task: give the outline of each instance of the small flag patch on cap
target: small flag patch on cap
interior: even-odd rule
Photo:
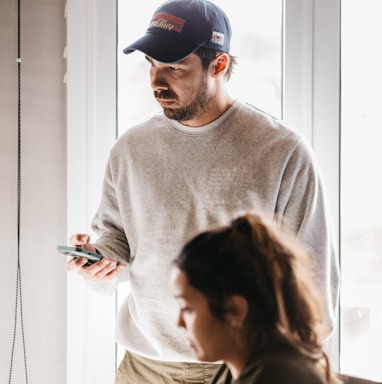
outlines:
[[[213,31],[212,32],[211,42],[218,45],[223,46],[224,44],[224,34],[219,32]]]

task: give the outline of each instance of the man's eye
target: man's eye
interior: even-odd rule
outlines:
[[[179,67],[176,67],[172,66],[170,67],[169,67],[171,71],[178,71],[179,69]]]
[[[191,312],[191,308],[187,307],[181,307],[180,310],[182,313],[187,313]]]

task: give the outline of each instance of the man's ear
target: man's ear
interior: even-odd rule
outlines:
[[[225,72],[228,67],[229,63],[229,55],[225,53],[219,53],[213,61],[213,76],[218,77],[222,76]]]
[[[226,304],[226,316],[225,316],[227,323],[236,328],[241,328],[243,325],[248,313],[248,303],[246,299],[242,296],[238,295],[232,295],[227,299]]]

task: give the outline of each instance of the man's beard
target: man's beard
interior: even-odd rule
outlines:
[[[204,76],[202,80],[201,80],[199,89],[195,96],[188,105],[182,107],[176,108],[169,108],[163,107],[164,114],[169,118],[174,120],[181,121],[188,121],[200,116],[207,110],[209,104],[213,97],[213,96],[208,93],[206,78]],[[177,95],[169,91],[155,91],[154,94],[156,98],[168,99],[172,99],[177,100]]]

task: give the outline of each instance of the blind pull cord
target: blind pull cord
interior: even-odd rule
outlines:
[[[17,111],[17,129],[18,133],[17,154],[17,261],[16,284],[15,302],[14,321],[14,325],[9,376],[8,384],[11,384],[12,380],[14,358],[17,335],[18,318],[20,317],[20,323],[23,353],[25,379],[25,383],[28,384],[28,376],[26,350],[26,346],[24,329],[23,308],[22,281],[20,252],[21,216],[21,0],[17,0],[17,83],[18,100]]]

